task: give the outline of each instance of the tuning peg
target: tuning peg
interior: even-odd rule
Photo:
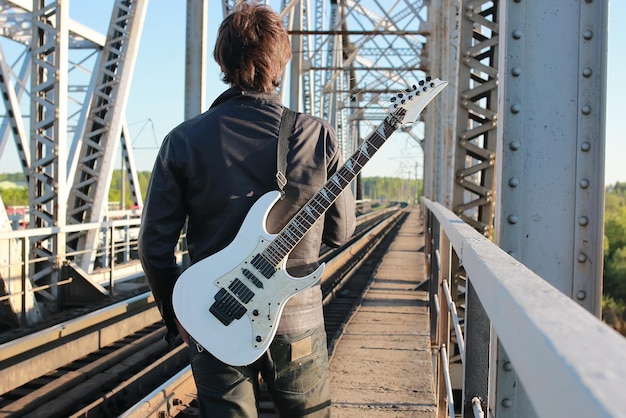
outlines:
[[[430,82],[431,80],[431,76],[427,76],[426,79],[427,82]]]
[[[420,80],[419,83],[420,86],[423,86],[424,84],[424,80]]]
[[[398,97],[394,96],[393,97],[392,96],[390,100],[393,104],[397,99],[397,98]]]

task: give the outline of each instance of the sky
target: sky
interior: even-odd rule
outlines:
[[[151,0],[149,3],[128,102],[126,116],[131,136],[131,142],[138,171],[151,170],[158,147],[166,134],[183,120],[185,16],[184,2],[179,1],[180,7],[172,7],[171,0]],[[626,0],[610,0],[609,11],[606,129],[605,185],[619,181],[626,182],[626,101],[626,79],[622,75],[626,65],[626,24]],[[408,169],[415,170],[414,166],[423,153],[415,142],[402,136],[391,138],[363,169],[363,176],[388,176],[405,177]],[[106,35],[112,7],[113,0],[70,0],[70,17]],[[227,87],[219,79],[220,72],[214,62],[211,54],[218,26],[222,18],[222,12],[215,2],[209,2],[207,70],[206,107]],[[20,172],[12,138],[8,143],[0,162],[0,172]]]

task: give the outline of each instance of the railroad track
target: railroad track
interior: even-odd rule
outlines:
[[[142,417],[194,416],[194,385],[188,365],[187,348],[182,342],[171,351],[162,338],[165,332],[151,294],[147,292],[115,304],[0,345],[0,417]],[[329,350],[331,354],[345,324],[370,280],[375,264],[369,256],[373,251],[382,251],[381,243],[394,226],[404,218],[405,211],[391,210],[377,214],[361,216],[355,237],[346,246],[334,251],[323,251],[322,260],[328,263],[322,285]],[[275,414],[268,397],[261,402],[261,416],[271,417]]]

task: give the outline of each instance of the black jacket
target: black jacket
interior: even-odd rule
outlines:
[[[177,334],[171,300],[172,290],[179,273],[174,253],[181,231],[187,221],[187,246],[192,264],[223,249],[232,241],[252,204],[267,191],[276,190],[276,147],[282,107],[278,93],[257,93],[231,88],[219,96],[208,111],[177,126],[166,136],[156,159],[143,212],[139,241],[140,258],[147,278],[170,334],[168,340]],[[269,233],[276,233],[322,187],[341,161],[341,154],[335,133],[326,121],[298,112],[290,140],[285,197],[271,209],[266,226]],[[293,250],[288,259],[287,267],[291,274],[299,276],[314,270],[317,264],[321,242],[333,247],[341,245],[352,235],[355,227],[355,208],[353,193],[347,189]],[[323,321],[320,288],[316,286],[290,299],[283,312],[277,333],[287,333],[303,331],[298,324]]]

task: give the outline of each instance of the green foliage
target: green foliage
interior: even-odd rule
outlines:
[[[607,187],[605,195],[605,223],[604,246],[604,275],[603,316],[605,321],[623,333],[626,331],[624,324],[626,317],[626,183],[616,183],[615,185]]]
[[[114,170],[112,177],[108,198],[110,203],[116,203],[119,207],[121,201],[122,187],[124,187],[125,197],[125,208],[131,208],[134,204],[130,190],[128,178],[121,170]],[[150,178],[151,172],[147,171],[137,173],[139,184],[143,200],[145,197]]]
[[[422,196],[423,183],[422,180],[396,178],[392,177],[369,177],[367,178],[362,178],[364,194],[363,198],[367,199],[389,201],[397,201],[413,203],[417,201],[416,197]]]
[[[0,190],[0,195],[5,206],[28,206],[28,188],[12,188]],[[122,188],[122,170],[115,170],[112,176],[111,186],[109,192],[109,202],[116,202],[120,207]],[[145,198],[145,194],[149,183],[151,172],[146,171],[137,173],[142,197]],[[9,181],[22,184],[25,180],[23,173],[4,173],[0,175],[0,182],[5,181]],[[134,205],[129,185],[128,179],[125,179],[125,208],[130,208]]]
[[[17,173],[0,173],[0,182],[5,181],[10,181],[15,183],[26,182],[25,177],[23,173],[19,172]]]
[[[623,301],[617,300],[605,294],[602,299],[602,317],[605,322],[626,337],[626,303]]]
[[[0,189],[0,196],[2,197],[2,201],[6,207],[24,206],[28,206],[28,190],[23,188],[13,188],[9,189]]]
[[[28,206],[28,191],[27,187],[16,187],[14,188],[0,189],[0,196],[2,197],[2,201],[6,207],[23,206]],[[0,175],[0,183],[5,181],[19,184],[26,182],[23,173],[12,173],[8,174],[4,173]]]

